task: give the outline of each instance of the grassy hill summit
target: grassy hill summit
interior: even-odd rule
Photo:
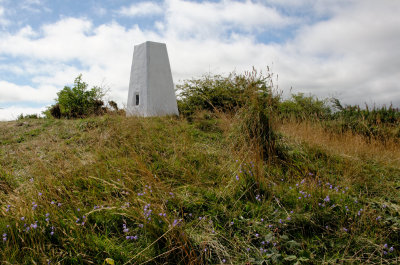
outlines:
[[[400,259],[400,111],[391,107],[362,109],[357,106],[344,106],[337,100],[329,101],[299,94],[285,100],[273,91],[272,75],[254,72],[187,80],[179,88],[179,117],[126,118],[122,111],[101,111],[102,116],[75,117],[70,109],[65,118],[22,118],[16,121],[0,123],[0,231],[2,238],[0,245],[0,262],[6,264],[339,264],[397,264]],[[63,105],[55,112],[61,117]]]

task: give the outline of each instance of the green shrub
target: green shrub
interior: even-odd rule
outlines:
[[[350,130],[352,133],[361,135],[365,137],[369,140],[376,139],[384,142],[392,138],[397,139],[397,130],[400,124],[400,110],[392,107],[387,108],[386,106],[369,108],[367,104],[364,110],[357,105],[342,105],[339,100],[334,98],[332,100],[333,104],[337,111],[332,116],[332,120],[323,125],[330,131],[342,133]]]
[[[17,118],[17,120],[30,119],[40,119],[41,117],[37,114],[27,114],[25,115],[21,113]]]
[[[254,151],[263,159],[269,159],[275,156],[275,141],[276,135],[274,131],[273,120],[274,114],[277,110],[279,102],[279,96],[273,94],[273,74],[268,71],[265,73],[254,70],[241,74],[231,73],[226,77],[218,75],[213,76],[207,75],[202,78],[189,80],[178,86],[178,90],[180,91],[178,105],[180,113],[194,121],[199,113],[216,112],[222,112],[234,115],[234,122],[230,135],[235,149],[239,149],[244,146],[252,146]]]
[[[105,108],[103,108],[104,103],[101,99],[104,97],[105,93],[104,89],[95,86],[88,90],[88,84],[82,81],[82,75],[80,75],[75,79],[73,88],[65,86],[61,91],[57,93],[58,97],[56,100],[56,104],[49,107],[47,111],[43,112],[47,116],[51,116],[55,118],[79,118],[86,117],[90,115],[100,115],[105,112]]]
[[[235,130],[233,135],[239,145],[246,144],[244,145],[252,146],[257,153],[264,159],[270,159],[275,153],[275,145],[276,135],[273,120],[273,112],[274,104],[273,97],[269,91],[265,91],[254,96],[252,100],[238,111],[235,118],[234,127]]]
[[[294,118],[299,121],[302,121],[308,119],[316,120],[320,120],[329,119],[332,112],[330,107],[328,104],[328,99],[321,100],[313,96],[305,96],[302,92],[297,94],[292,94],[290,99],[284,101],[279,104],[279,113],[282,118]]]
[[[262,91],[269,86],[271,79],[270,75],[257,74],[255,70],[244,74],[231,73],[226,77],[219,75],[210,76],[209,74],[199,79],[186,80],[183,84],[176,86],[179,92],[178,97],[178,106],[180,113],[187,117],[192,115],[196,111],[201,110],[229,112],[234,113],[240,108],[246,105],[252,96],[253,91]]]
[[[242,88],[242,93],[241,97],[243,100],[234,117],[233,130],[231,134],[232,141],[237,147],[244,146],[250,146],[257,156],[263,160],[269,160],[276,156],[276,137],[274,117],[274,113],[276,113],[279,102],[279,96],[273,94],[273,84],[272,80],[273,74],[269,73],[265,75],[254,70],[240,76]]]

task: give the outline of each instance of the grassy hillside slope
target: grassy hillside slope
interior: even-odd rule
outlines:
[[[301,123],[286,123],[278,126],[280,133],[276,141],[281,157],[268,162],[261,159],[251,145],[239,145],[232,128],[233,118],[206,113],[197,114],[190,123],[185,119],[169,117],[157,118],[126,118],[118,115],[76,120],[34,119],[0,123],[0,232],[2,236],[0,247],[0,262],[8,264],[102,264],[108,258],[119,264],[310,264],[365,263],[394,264],[400,262],[400,166],[398,145],[382,149],[384,143],[369,143],[361,140],[363,148],[370,151],[350,152],[353,140],[331,137],[318,128],[311,128]]]

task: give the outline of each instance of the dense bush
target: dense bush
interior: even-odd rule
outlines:
[[[292,94],[290,99],[283,101],[279,104],[279,113],[282,118],[294,118],[299,121],[309,119],[318,120],[325,119],[329,119],[332,113],[332,111],[328,103],[329,103],[328,99],[321,100],[311,95],[306,97],[302,92],[297,94]]]
[[[232,144],[239,148],[242,146],[252,146],[255,153],[263,159],[269,159],[275,155],[275,137],[273,115],[277,111],[279,103],[279,95],[273,95],[273,74],[268,71],[265,73],[254,70],[241,74],[231,73],[226,77],[219,75],[212,76],[208,75],[202,78],[184,81],[183,85],[178,85],[179,96],[178,105],[180,113],[191,119],[196,118],[197,113],[206,111],[211,112],[223,112],[234,116],[234,121],[231,133]]]
[[[352,133],[361,135],[367,138],[368,140],[375,139],[385,142],[392,138],[396,139],[400,136],[399,132],[400,120],[400,113],[399,109],[393,108],[391,105],[388,109],[386,106],[379,107],[373,107],[371,110],[368,105],[363,109],[356,105],[347,105],[343,106],[338,99],[333,98],[332,100],[334,107],[336,110],[332,115],[331,121],[325,122],[324,125],[326,129],[333,132],[342,133],[350,130]]]
[[[269,160],[276,156],[276,131],[274,119],[279,103],[279,96],[273,94],[272,74],[263,75],[262,73],[259,74],[254,70],[241,76],[242,84],[244,84],[242,98],[245,99],[241,108],[236,112],[235,121],[233,125],[234,131],[233,135],[236,140],[232,140],[240,145],[244,145],[251,146],[254,151],[257,152],[262,160]]]
[[[58,97],[55,105],[50,106],[48,110],[43,113],[48,117],[61,118],[79,118],[86,117],[90,115],[100,115],[104,113],[105,109],[103,106],[105,104],[102,100],[105,94],[104,89],[95,86],[88,90],[88,84],[82,81],[82,75],[80,75],[75,79],[73,88],[65,86],[61,91],[57,93]]]
[[[278,115],[282,120],[294,120],[298,122],[305,121],[310,121],[320,123],[328,132],[339,133],[352,132],[350,133],[361,135],[368,140],[375,139],[385,142],[390,139],[398,139],[400,135],[400,113],[399,109],[383,106],[370,108],[367,104],[364,109],[357,105],[344,105],[336,98],[329,98],[321,100],[311,95],[306,97],[303,93],[292,94],[290,99],[279,102]]]
[[[40,119],[41,117],[37,114],[27,114],[25,115],[21,113],[17,118],[17,120],[30,119]]]
[[[186,116],[190,116],[197,110],[221,111],[233,113],[247,104],[255,91],[264,91],[272,86],[271,79],[271,74],[257,73],[254,69],[252,72],[248,72],[243,74],[231,73],[226,77],[219,75],[207,75],[198,79],[186,80],[183,84],[177,85],[178,93],[178,106],[180,113]]]
[[[400,110],[397,108],[383,106],[379,108],[375,106],[371,109],[368,105],[363,109],[356,105],[353,106],[349,105],[342,106],[342,105],[338,99],[333,98],[332,101],[335,107],[338,111],[334,115],[335,118],[339,118],[344,119],[350,121],[356,119],[360,119],[364,120],[368,122],[368,124],[375,125],[379,125],[383,124],[390,125],[396,125],[400,124]]]

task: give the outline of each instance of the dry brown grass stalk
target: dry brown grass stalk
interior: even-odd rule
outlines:
[[[354,159],[372,159],[385,164],[393,166],[400,167],[400,144],[393,141],[389,141],[385,143],[373,139],[368,143],[364,137],[347,132],[342,134],[331,133],[326,131],[321,125],[310,122],[303,122],[299,123],[295,122],[285,122],[279,128],[282,133],[295,139],[295,140],[304,141],[310,144],[319,146],[334,154],[345,156]]]

